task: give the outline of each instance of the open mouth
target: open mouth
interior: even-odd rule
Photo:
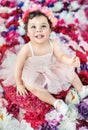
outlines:
[[[45,36],[40,34],[35,36],[35,37],[39,39],[43,38]]]

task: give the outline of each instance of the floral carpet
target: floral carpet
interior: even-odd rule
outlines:
[[[54,95],[57,99],[61,99],[65,101],[68,105],[69,106],[69,110],[65,116],[62,115],[58,112],[50,105],[41,101],[31,93],[29,92],[27,96],[18,96],[16,93],[16,89],[14,85],[12,87],[11,85],[14,81],[14,76],[10,82],[9,81],[9,76],[13,75],[14,71],[12,66],[14,66],[14,61],[16,54],[21,46],[27,42],[29,41],[29,39],[26,35],[25,33],[24,26],[21,21],[22,15],[26,8],[27,9],[32,3],[41,4],[42,6],[46,6],[52,10],[55,16],[56,18],[57,16],[58,22],[56,28],[54,29],[52,33],[52,37],[55,38],[56,36],[60,39],[61,43],[61,44],[65,44],[69,49],[69,50],[77,55],[80,59],[81,64],[80,67],[75,70],[79,76],[83,84],[86,85],[88,84],[88,1],[86,0],[77,0],[79,1],[73,0],[19,0],[0,0],[0,73],[3,72],[2,78],[1,76],[0,79],[0,130],[56,130],[88,130],[88,97],[87,97],[81,101],[80,101],[79,97],[77,93],[73,88],[72,85],[69,90],[65,91],[63,91],[59,94],[58,95]],[[8,60],[8,55],[11,56]],[[5,83],[8,83],[8,85],[5,85]]]

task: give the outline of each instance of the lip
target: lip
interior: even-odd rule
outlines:
[[[42,34],[37,34],[35,37],[38,39],[41,39],[45,36]]]

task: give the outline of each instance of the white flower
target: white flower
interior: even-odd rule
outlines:
[[[79,8],[80,8],[80,6],[77,1],[72,1],[70,4],[69,9],[71,10],[75,10]]]
[[[1,84],[0,85],[0,93],[1,93],[5,92],[4,91]],[[0,95],[1,98],[1,94]]]
[[[0,45],[1,47],[4,43],[5,45],[6,40],[5,42],[5,38],[1,37],[0,38]],[[0,29],[1,31],[1,27]]]
[[[31,126],[29,122],[28,124],[25,120],[22,120],[19,126],[20,129],[18,130],[34,130]]]
[[[64,11],[60,13],[60,19],[65,19],[68,12],[66,11]]]
[[[7,86],[11,85],[14,85],[15,87],[15,80],[13,72],[12,74],[14,67],[15,69],[15,64],[13,67],[12,62],[14,64],[16,60],[16,54],[11,51],[7,50],[9,51],[6,51],[5,55],[6,53],[6,56],[3,61],[1,65],[2,67],[2,69],[0,69],[0,78],[5,80],[3,82],[4,85],[9,85]],[[9,75],[9,76],[8,77],[8,75]]]
[[[0,110],[0,130],[8,130],[6,129],[11,130],[33,130],[33,129],[30,124],[31,123],[28,123],[24,120],[23,120],[20,122],[15,118],[11,116],[13,115],[9,114],[8,114],[5,108],[1,109]]]
[[[76,119],[78,119],[79,114],[78,113],[78,109],[77,111],[76,107],[72,104],[67,105],[69,106],[69,109],[66,115],[66,119],[67,118],[71,121],[76,121]]]
[[[63,3],[59,1],[60,2],[56,2],[54,5],[54,7],[52,7],[52,9],[55,13],[56,12],[60,10],[64,7],[64,4]]]
[[[54,109],[55,110],[53,110],[49,112],[45,115],[45,119],[48,121],[54,121],[52,120],[60,121],[62,118],[61,114]]]
[[[79,20],[80,24],[88,24],[88,21],[85,15],[84,9],[81,8],[81,9],[76,12],[75,14],[75,18],[77,18]]]
[[[75,121],[71,121],[69,119],[61,121],[60,125],[58,127],[59,130],[70,130],[68,129],[72,130],[76,130],[76,122]]]
[[[24,0],[24,6],[22,8],[23,12],[24,11],[28,8],[30,8],[28,7],[34,3],[32,2],[31,2],[28,0]]]
[[[79,102],[79,97],[76,91],[74,90],[76,89],[70,89],[67,95],[65,100],[67,104],[78,104]]]
[[[19,26],[17,30],[17,31],[21,36],[25,34],[25,29],[21,26]]]
[[[0,12],[5,13],[9,12],[11,9],[8,7],[4,7],[6,6],[2,7],[0,5]]]
[[[2,108],[4,109],[0,109],[0,126],[1,130],[6,130],[7,127],[8,129],[9,123],[11,121],[12,117],[12,115],[7,113],[6,108]]]

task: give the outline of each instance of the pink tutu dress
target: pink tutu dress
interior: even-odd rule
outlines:
[[[57,60],[53,54],[53,45],[52,41],[50,39],[50,44],[52,51],[52,52],[49,53],[41,56],[38,56],[34,55],[33,48],[31,42],[29,42],[29,49],[31,50],[32,56],[28,58],[25,62],[24,67],[22,73],[22,79],[24,83],[27,87],[28,89],[32,84],[39,89],[43,89],[41,90],[47,89],[50,93],[55,94],[57,94],[63,90],[65,91],[66,90],[71,86],[71,81],[73,80],[74,76],[74,68],[71,66],[63,64],[58,61]],[[15,65],[12,65],[12,63],[15,64],[16,54],[15,54],[12,52],[8,51],[6,55],[6,57],[3,63],[2,62],[2,67],[0,71],[0,78],[4,79],[3,83],[4,83],[5,86],[11,85],[16,86],[14,78],[14,72],[13,72]],[[14,61],[10,61],[11,58],[12,56],[13,60]],[[10,62],[9,64],[9,60]]]
[[[22,79],[24,83],[27,87],[30,87],[32,84],[39,89],[47,89],[50,93],[55,94],[56,94],[62,91],[63,90],[67,90],[71,84],[69,83],[73,80],[74,76],[74,68],[70,66],[62,64],[59,62],[57,60],[53,54],[53,45],[51,41],[50,42],[51,47],[52,51],[52,52],[49,53],[41,56],[38,56],[34,55],[33,48],[31,42],[29,42],[29,49],[31,50],[32,56],[27,59],[24,65],[23,71],[22,74]]]

